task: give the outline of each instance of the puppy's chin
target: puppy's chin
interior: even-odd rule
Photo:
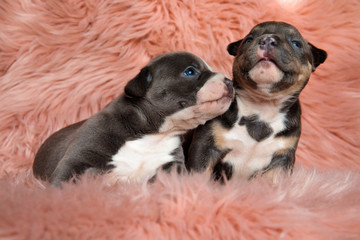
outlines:
[[[200,124],[204,124],[205,122],[222,114],[226,112],[230,105],[233,99],[232,95],[225,94],[227,95],[224,95],[220,98],[212,100],[213,101],[208,101],[200,103],[194,106],[194,111],[195,115],[197,115],[200,121]]]
[[[248,76],[249,74],[250,79],[255,82],[259,85],[270,85],[278,82],[282,79],[284,75],[283,71],[281,71],[273,61],[267,60],[261,60],[250,70]]]

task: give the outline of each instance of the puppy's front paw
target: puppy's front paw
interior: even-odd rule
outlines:
[[[187,172],[184,162],[178,161],[173,161],[168,163],[167,163],[162,166],[161,169],[161,170],[166,172],[168,173],[172,173],[170,172],[176,171],[177,174],[186,174]]]

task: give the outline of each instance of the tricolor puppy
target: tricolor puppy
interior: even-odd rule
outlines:
[[[50,181],[53,185],[61,185],[62,182],[78,176],[88,170],[92,172],[104,174],[111,181],[133,181],[140,182],[147,181],[155,175],[158,169],[176,163],[184,165],[184,159],[181,144],[181,134],[225,112],[231,104],[234,95],[231,81],[226,78],[223,74],[212,72],[209,66],[200,58],[187,52],[175,52],[158,56],[151,61],[143,68],[139,74],[126,85],[124,93],[107,105],[104,109],[87,120],[73,124],[56,132],[45,141],[37,153],[33,166],[34,175],[41,179]]]
[[[206,171],[216,179],[230,178],[234,176],[250,179],[260,173],[267,173],[271,175],[276,168],[291,170],[295,160],[295,153],[300,135],[301,127],[301,116],[300,105],[298,96],[307,83],[311,74],[319,64],[323,63],[327,56],[326,52],[315,47],[304,39],[295,27],[282,22],[264,22],[254,27],[248,35],[242,40],[232,43],[228,47],[228,52],[235,57],[233,68],[233,79],[236,96],[228,111],[205,125],[196,129],[189,151],[189,156],[186,163],[188,169],[195,171]]]

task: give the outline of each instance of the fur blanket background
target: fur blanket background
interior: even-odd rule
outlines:
[[[359,0],[339,1],[334,0],[272,1],[265,0],[213,1],[141,0],[137,1],[85,0],[5,0],[0,3],[0,239],[263,239],[360,239],[360,233],[360,60],[360,4]],[[169,51],[186,50],[201,56],[216,70],[231,76],[232,58],[225,50],[228,43],[242,38],[255,24],[268,20],[285,21],[296,26],[307,40],[328,52],[328,60],[315,71],[301,96],[303,132],[298,146],[296,167],[292,176],[279,175],[275,184],[259,178],[251,182],[235,179],[222,186],[206,181],[203,175],[179,177],[170,175],[162,176],[152,186],[124,183],[109,187],[100,179],[87,179],[76,185],[67,184],[61,191],[35,181],[30,170],[35,153],[42,142],[53,132],[67,125],[88,117],[98,111],[123,91],[125,84],[154,56]]]

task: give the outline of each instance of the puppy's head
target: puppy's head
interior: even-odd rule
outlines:
[[[300,93],[306,84],[311,74],[320,64],[324,62],[327,56],[325,51],[317,48],[305,40],[296,28],[286,23],[280,22],[266,22],[256,25],[245,38],[236,42],[231,43],[227,48],[229,53],[235,57],[233,68],[234,86],[239,89],[245,89],[260,97],[267,98],[286,96]]]
[[[209,66],[199,57],[187,52],[174,52],[161,55],[155,58],[147,64],[135,78],[129,82],[125,88],[125,92],[126,96],[147,103],[153,109],[154,113],[162,115],[163,121],[159,130],[160,132],[171,131],[178,131],[182,132],[194,128],[223,113],[228,109],[234,95],[231,81],[226,78],[224,74],[213,72]]]

